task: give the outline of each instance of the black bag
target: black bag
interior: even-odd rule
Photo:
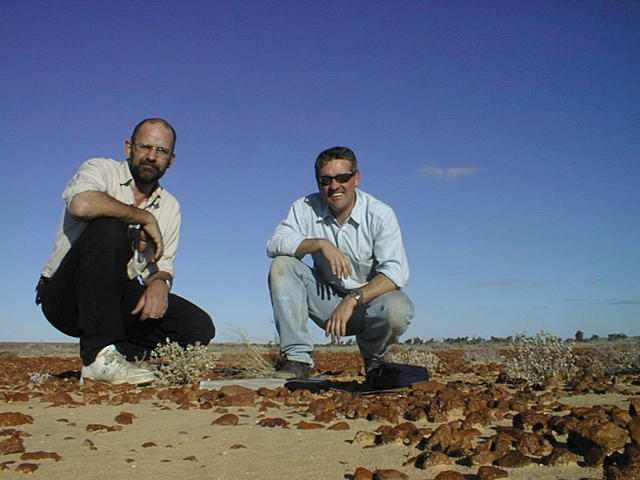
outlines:
[[[428,370],[424,367],[414,365],[390,363],[386,363],[371,371],[367,376],[367,384],[372,387],[378,389],[390,389],[407,387],[414,383],[429,380],[429,375]]]

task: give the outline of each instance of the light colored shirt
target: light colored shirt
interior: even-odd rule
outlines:
[[[313,252],[314,267],[320,270],[326,280],[337,288],[344,291],[360,287],[366,284],[378,273],[384,274],[399,288],[406,286],[410,274],[400,228],[393,210],[389,206],[363,191],[356,189],[356,203],[348,219],[340,225],[318,192],[297,200],[291,207],[287,216],[276,228],[267,244],[267,253],[270,258],[280,255],[293,256],[303,240],[313,238],[323,238],[330,241],[347,256],[353,267],[353,273],[346,279],[337,279],[331,272],[330,267],[321,252]]]
[[[87,191],[98,191],[103,192],[125,204],[134,205],[134,182],[128,163],[105,158],[93,158],[84,162],[79,168],[62,193],[62,197],[66,204],[57,234],[53,253],[48,263],[42,271],[42,275],[50,278],[55,272],[72,245],[87,226],[87,222],[76,220],[69,214],[68,207],[75,195]],[[159,271],[163,271],[175,276],[175,268],[174,263],[178,245],[181,220],[180,207],[177,199],[163,188],[159,186],[152,194],[147,202],[137,207],[150,211],[157,220],[163,237],[164,247],[163,256],[155,263],[149,262],[154,254],[153,242],[148,242],[148,248],[143,252],[135,252],[128,264],[128,276],[132,279],[139,276],[145,278]],[[130,226],[130,233],[139,233],[135,227]]]

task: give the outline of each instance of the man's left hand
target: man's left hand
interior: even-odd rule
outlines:
[[[141,320],[162,318],[166,313],[168,306],[168,298],[169,288],[165,281],[158,279],[153,281],[148,285],[131,314],[135,315],[140,313],[139,319]]]
[[[347,326],[350,319],[357,304],[356,300],[352,296],[347,295],[332,313],[325,326],[325,330],[326,336],[331,336],[332,342],[339,342],[343,336],[346,336],[347,332]]]

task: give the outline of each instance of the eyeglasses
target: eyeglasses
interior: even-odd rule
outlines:
[[[146,155],[150,155],[154,150],[159,158],[165,159],[171,156],[172,152],[168,149],[164,147],[160,146],[156,146],[148,144],[137,144],[132,141],[130,142],[135,148],[141,152]]]
[[[357,172],[356,171],[349,173],[345,173],[339,174],[335,176],[330,176],[326,175],[317,177],[317,180],[319,184],[326,186],[330,185],[334,179],[341,184],[347,183]]]

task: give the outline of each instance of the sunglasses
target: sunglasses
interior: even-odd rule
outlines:
[[[326,175],[317,177],[318,183],[324,186],[330,185],[334,179],[339,183],[342,184],[346,183],[355,175],[357,171],[350,173],[345,173],[339,174],[335,176],[330,176]]]

